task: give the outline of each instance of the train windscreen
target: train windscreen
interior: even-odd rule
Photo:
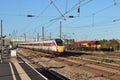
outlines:
[[[98,45],[100,44],[100,41],[96,41],[95,44]]]
[[[56,42],[58,46],[63,46],[63,41],[60,39],[55,39]]]

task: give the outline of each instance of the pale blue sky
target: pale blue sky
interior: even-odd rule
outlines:
[[[36,37],[37,33],[39,32],[41,36],[41,30],[43,25],[45,28],[45,37],[48,37],[51,31],[52,37],[53,38],[57,38],[59,35],[59,31],[60,21],[62,21],[62,34],[63,34],[65,38],[75,38],[84,40],[107,39],[111,39],[115,38],[116,39],[120,39],[120,0],[115,0],[117,4],[118,5],[114,5],[114,0],[81,0],[80,15],[78,18],[77,7],[78,0],[53,0],[55,4],[62,14],[63,14],[67,11],[71,10],[70,12],[65,15],[65,16],[66,20],[63,20],[63,18],[55,20],[52,19],[54,19],[60,17],[61,15],[58,11],[53,5],[54,4],[50,4],[50,0],[0,0],[0,19],[4,20],[3,21],[3,25],[4,35],[7,35],[9,38],[9,34],[12,34],[12,36],[16,36],[17,38],[22,37],[25,32],[27,36],[28,37],[32,37],[30,38]],[[35,15],[35,17],[29,18],[31,17],[27,17],[24,15],[28,15],[29,14]],[[77,16],[74,18],[67,18],[66,16],[71,16],[69,15]],[[72,11],[71,8],[74,7],[74,8]],[[113,20],[116,20],[116,22],[113,22]],[[54,21],[50,21],[50,20],[52,20]],[[76,5],[75,7],[73,6]]]

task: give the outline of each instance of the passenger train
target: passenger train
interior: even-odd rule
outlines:
[[[64,49],[63,40],[59,39],[55,39],[53,40],[42,41],[32,42],[28,42],[20,43],[19,42],[18,47],[31,49],[36,50],[43,51],[49,53],[51,53],[58,54],[58,55],[63,53],[64,51]]]

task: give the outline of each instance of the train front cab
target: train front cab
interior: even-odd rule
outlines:
[[[96,41],[95,43],[96,47],[95,45],[96,50],[100,50],[101,49],[101,45],[100,41]]]
[[[60,39],[55,39],[57,45],[56,52],[57,54],[61,54],[64,53],[64,48],[63,41]]]

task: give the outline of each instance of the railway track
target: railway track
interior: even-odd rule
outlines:
[[[78,68],[82,68],[86,70],[91,71],[102,77],[104,77],[108,78],[112,80],[119,80],[120,78],[120,66],[113,65],[101,62],[95,61],[84,59],[82,59],[74,57],[59,57],[55,58],[57,57],[52,57],[52,59],[54,59],[56,61],[64,63],[70,66],[74,66]],[[48,56],[44,56],[44,57],[51,58],[51,55],[46,55]],[[77,60],[78,63],[76,63]],[[102,68],[103,69],[100,68],[101,66]],[[99,67],[96,67],[97,66]]]
[[[71,51],[67,51],[65,56],[78,56],[83,55],[92,56],[105,58],[114,59],[120,59],[120,54],[117,53],[117,55],[115,52],[109,53],[110,52],[102,54],[100,53],[102,52],[91,53],[93,52],[79,52]]]
[[[28,62],[29,60],[29,63],[34,65],[39,67],[37,68],[36,69],[36,70],[46,77],[48,80],[69,80],[69,79],[58,73],[52,70],[50,70],[42,65],[38,64],[36,63],[38,62],[33,61],[32,58],[24,56],[25,55],[19,54],[17,56],[19,60],[23,60],[21,61],[26,62],[26,58]]]
[[[96,73],[96,74],[102,76],[100,77],[105,77],[112,80],[119,80],[120,78],[120,66],[111,65],[103,63],[101,63],[93,61],[81,59],[77,59],[69,57],[65,58],[61,57],[57,58],[54,58],[55,61],[58,61],[66,64],[70,66],[75,66],[75,67],[90,71]]]
[[[84,62],[84,64],[90,64],[99,65],[100,66],[109,68],[114,69],[120,71],[120,66],[118,65],[109,64],[102,62],[93,60],[83,59],[78,58],[74,57],[69,57],[66,59],[76,60],[82,62]]]
[[[60,56],[55,57],[55,56],[49,54],[39,53],[37,55],[37,51],[35,54],[29,55],[29,57],[27,55],[27,58],[34,58],[34,57],[37,58],[43,57],[48,58],[51,60],[51,59],[57,62],[61,62],[71,67],[78,68],[76,69],[80,69],[96,74],[93,76],[87,78],[92,78],[97,76],[98,77],[103,77],[110,80],[120,80],[120,66],[118,65],[119,66],[104,63],[102,62],[94,61],[85,59],[81,59],[77,57],[65,56],[60,57]]]

